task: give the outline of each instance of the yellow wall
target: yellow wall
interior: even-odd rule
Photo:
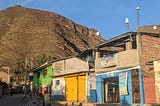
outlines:
[[[77,100],[77,77],[70,77],[66,78],[66,100],[69,101]]]
[[[66,77],[66,100],[69,101],[78,101],[76,100],[81,101],[85,101],[86,99],[86,76],[84,75],[82,76],[76,75],[74,76],[70,76]]]
[[[78,94],[78,100],[82,101],[86,99],[86,76],[78,76],[78,92],[79,96]]]

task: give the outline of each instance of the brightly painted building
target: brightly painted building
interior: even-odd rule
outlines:
[[[52,88],[52,99],[54,100],[58,100],[75,101],[88,101],[90,94],[90,89],[95,89],[95,76],[94,72],[89,70],[89,66],[88,63],[76,57],[69,57],[55,62],[54,61],[52,65],[53,67],[53,72],[54,72]]]
[[[138,32],[140,33],[132,32],[128,32],[123,34],[116,37],[110,39],[103,43],[96,46],[90,48],[85,51],[85,53],[89,53],[94,58],[95,58],[94,66],[95,66],[92,70],[96,71],[96,101],[99,103],[115,103],[123,105],[134,105],[153,104],[157,103],[156,100],[155,85],[155,81],[153,67],[146,64],[147,62],[152,60],[159,59],[160,57],[160,39],[158,34],[148,33]]]
[[[34,73],[33,78],[33,83],[32,84],[34,89],[38,89],[40,93],[41,92],[43,94],[49,93],[49,90],[51,85],[53,73],[52,70],[52,64],[51,66],[48,62],[46,65],[46,63],[42,65],[41,66],[33,70]]]

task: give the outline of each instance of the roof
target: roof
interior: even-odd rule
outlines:
[[[105,41],[105,42],[102,43],[91,47],[89,48],[88,49],[88,50],[91,49],[97,48],[102,46],[108,43],[121,39],[132,35],[132,36],[137,34],[136,33],[136,32],[128,32],[117,36]]]
[[[40,66],[33,69],[32,72],[36,72],[39,71],[39,70],[44,68],[50,65],[55,62],[68,59],[70,58],[74,58],[76,56],[68,56],[70,57],[66,57],[62,58],[49,61],[41,65]]]
[[[96,72],[94,71],[81,71],[79,72],[67,73],[59,75],[55,75],[51,77],[53,78],[62,77],[72,75],[79,74],[77,75],[86,74],[88,73],[88,74]]]

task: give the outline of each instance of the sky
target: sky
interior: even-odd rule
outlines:
[[[146,25],[146,26],[151,25],[159,25],[160,23],[160,13],[159,15],[160,7],[160,0],[0,0],[0,10],[13,6],[18,4],[24,7],[42,10],[54,12],[63,16],[73,21],[78,24],[83,25],[89,28],[92,28],[98,31],[104,39],[108,39],[117,36],[126,32],[126,28],[125,19],[128,18],[129,20],[129,31],[135,31],[138,27]],[[139,19],[139,25],[137,25],[137,12],[136,8],[137,6],[141,8],[138,12],[139,16],[138,21]]]

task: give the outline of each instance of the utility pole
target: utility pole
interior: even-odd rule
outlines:
[[[24,94],[25,92],[25,98],[26,96],[26,92],[27,88],[26,90],[27,84],[27,57],[25,60],[25,80],[24,78],[25,82],[25,89]]]

